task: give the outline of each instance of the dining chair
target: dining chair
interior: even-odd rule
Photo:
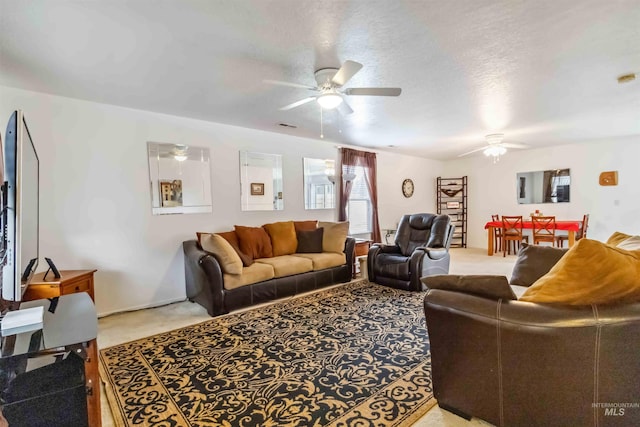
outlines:
[[[493,228],[494,248],[494,254],[502,251],[502,228],[496,227]],[[492,222],[500,222],[500,216],[497,214],[493,215],[491,215],[492,219]]]
[[[514,250],[514,255],[520,247],[520,245],[523,240],[528,241],[528,237],[523,235],[523,216],[502,216],[502,246],[503,258],[508,251],[511,255],[511,242],[513,242]]]
[[[556,221],[555,216],[533,216],[531,217],[533,228],[533,242],[535,246],[541,242],[549,242],[552,246],[556,246],[555,241],[556,243]]]
[[[584,214],[582,222],[580,229],[576,233],[575,240],[577,241],[583,238],[587,238],[587,231],[589,218],[589,214]],[[568,239],[568,235],[556,235],[557,241],[557,246],[563,249],[564,245],[564,241]]]

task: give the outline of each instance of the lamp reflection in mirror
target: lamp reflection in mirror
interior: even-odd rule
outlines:
[[[148,150],[149,174],[151,191],[152,211],[153,215],[166,214],[203,213],[212,212],[212,204],[209,149],[202,147],[196,147],[178,144],[147,142]]]

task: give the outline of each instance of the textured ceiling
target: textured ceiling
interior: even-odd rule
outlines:
[[[348,58],[365,65],[346,87],[396,86],[404,89],[400,97],[348,97],[354,113],[343,117],[333,110],[324,114],[325,140],[441,159],[451,158],[483,145],[484,134],[504,132],[505,140],[536,147],[610,137],[640,134],[640,79],[622,86],[615,81],[618,75],[640,71],[640,0],[563,0],[495,1],[485,0],[395,1],[243,0],[161,1],[157,0],[67,1],[0,0],[0,85],[193,118],[320,139],[320,108],[314,101],[289,111],[278,111],[280,107],[308,96],[307,90],[264,84],[264,78],[314,85],[314,70],[325,67],[337,67]],[[279,123],[293,124],[298,128],[282,128]]]

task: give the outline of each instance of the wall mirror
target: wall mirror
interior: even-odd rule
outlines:
[[[335,160],[329,159],[323,159],[303,158],[304,182],[304,193],[305,209],[333,209],[335,206],[335,179],[336,175]]]
[[[241,202],[241,210],[246,211],[284,210],[283,189],[282,155],[240,151]]]
[[[519,204],[559,203],[570,202],[570,186],[571,182],[570,173],[570,169],[555,169],[553,170],[538,171],[517,173],[516,183],[517,189],[517,199]]]
[[[153,215],[168,214],[201,213],[212,213],[212,205],[209,149],[207,148],[165,143],[147,142],[152,208]]]

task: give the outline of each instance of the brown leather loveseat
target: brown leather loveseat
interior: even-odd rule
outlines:
[[[640,426],[640,303],[616,305],[569,306],[533,303],[499,298],[492,298],[440,289],[430,289],[426,295],[424,305],[431,350],[434,394],[439,406],[466,418],[477,417],[499,426]]]

